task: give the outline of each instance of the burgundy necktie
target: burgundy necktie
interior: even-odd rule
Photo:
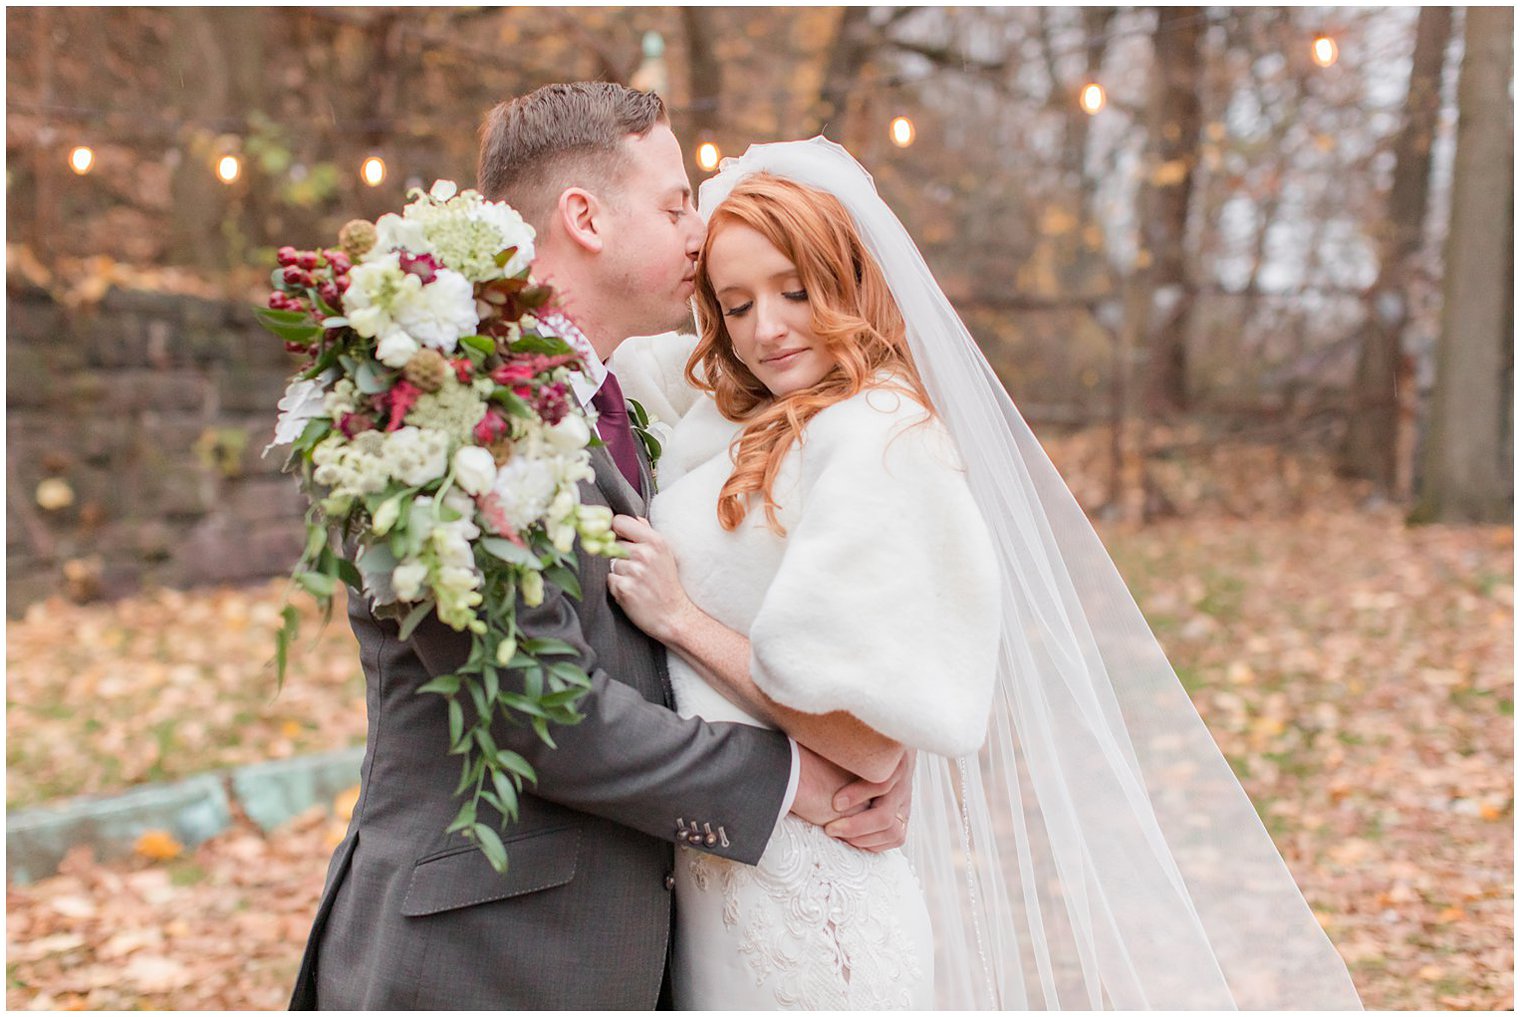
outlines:
[[[640,491],[639,462],[634,436],[620,385],[615,376],[609,372],[601,386],[592,399],[592,404],[598,411],[597,431],[618,467],[635,491]]]

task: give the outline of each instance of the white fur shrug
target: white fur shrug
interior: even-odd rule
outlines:
[[[991,539],[967,486],[950,435],[914,401],[889,390],[873,389],[821,411],[808,425],[804,443],[787,455],[774,490],[786,536],[774,535],[758,502],[735,532],[723,531],[716,517],[718,491],[733,469],[728,448],[739,427],[721,417],[710,397],[693,400],[679,377],[691,339],[644,340],[612,363],[628,396],[671,413],[685,411],[662,456],[650,520],[672,545],[687,592],[701,609],[750,638],[752,679],[767,694],[787,707],[813,713],[843,710],[904,745],[951,756],[974,752],[983,742],[995,679],[1000,585]],[[681,711],[719,720],[731,708],[672,656],[672,677]]]

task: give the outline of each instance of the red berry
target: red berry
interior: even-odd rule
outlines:
[[[325,252],[328,263],[337,274],[345,274],[352,266],[351,261],[346,253],[337,249],[332,249]]]
[[[301,268],[294,265],[289,265],[284,269],[283,278],[287,285],[302,287],[310,285],[311,279],[308,273]]]
[[[283,292],[275,291],[270,293],[267,302],[268,307],[272,309],[284,309],[285,302],[287,298]]]
[[[277,252],[277,260],[279,265],[284,266],[292,265],[296,263],[299,252],[292,246],[287,245],[279,248]]]
[[[307,352],[308,348],[306,344],[287,340],[284,344],[285,350],[290,353],[298,354]]]
[[[300,251],[297,256],[297,263],[299,267],[309,272],[313,270],[317,267],[318,259],[316,252],[312,251]]]
[[[319,294],[322,300],[330,307],[335,309],[339,308],[341,296],[337,287],[332,282],[323,282],[319,288]]]

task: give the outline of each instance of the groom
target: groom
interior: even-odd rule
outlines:
[[[682,844],[748,865],[757,862],[778,819],[789,810],[862,847],[899,846],[907,794],[906,766],[886,786],[863,783],[774,730],[680,718],[674,711],[662,647],[630,623],[606,592],[609,558],[580,554],[580,601],[550,590],[539,608],[518,607],[518,621],[529,634],[566,640],[593,681],[579,724],[551,728],[557,747],[551,750],[528,728],[499,726],[495,740],[527,757],[539,777],[505,834],[510,869],[499,876],[471,842],[443,832],[455,813],[458,760],[446,754],[448,722],[442,697],[415,694],[418,686],[465,663],[471,640],[430,617],[403,643],[396,622],[374,618],[357,592],[348,601],[367,681],[368,737],[359,799],[346,838],[335,851],[290,1007],[294,1008],[648,1009],[669,1002],[664,976],[671,929],[674,845]],[[603,446],[592,450],[596,483],[582,486],[582,499],[627,515],[645,515],[652,487],[649,465],[631,432],[617,380],[602,364],[625,338],[689,326],[695,259],[704,236],[679,148],[659,97],[610,84],[582,82],[545,88],[492,109],[482,128],[478,187],[488,199],[511,202],[538,231],[535,276],[555,286],[558,304],[549,320],[586,353],[575,394],[598,409]]]

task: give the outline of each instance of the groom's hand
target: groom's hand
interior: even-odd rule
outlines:
[[[835,809],[836,799],[847,786],[858,781],[856,775],[838,766],[799,743],[799,771],[798,788],[790,812],[800,818],[820,827],[864,810],[867,804],[862,801],[850,810]]]
[[[905,843],[911,803],[912,775],[917,753],[911,749],[904,752],[897,768],[887,781],[879,783],[857,781],[843,788],[836,797],[835,805],[845,817],[825,825],[825,832],[857,848],[877,852],[899,848]],[[860,805],[867,802],[870,806],[862,812]]]

